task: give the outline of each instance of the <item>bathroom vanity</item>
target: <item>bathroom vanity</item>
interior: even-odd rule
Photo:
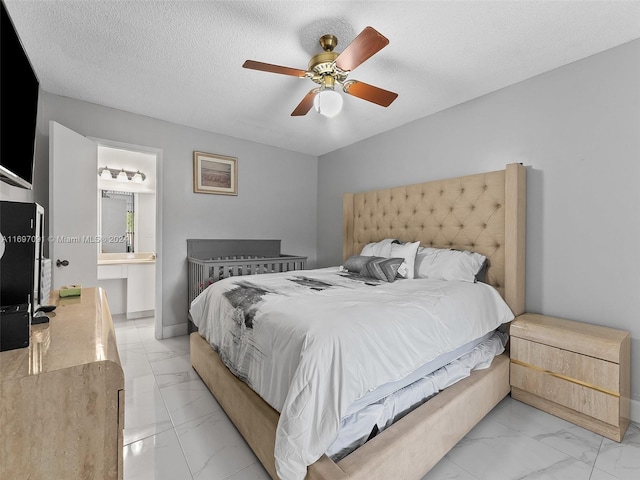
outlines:
[[[98,255],[98,280],[102,285],[104,280],[117,280],[124,283],[119,290],[124,290],[126,299],[122,301],[126,303],[125,312],[128,318],[139,318],[152,315],[155,308],[155,269],[156,257],[154,252],[141,252],[139,253],[102,253]],[[115,307],[118,302],[117,292],[107,286],[110,301]]]

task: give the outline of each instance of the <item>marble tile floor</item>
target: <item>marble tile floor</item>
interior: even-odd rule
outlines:
[[[154,338],[154,317],[128,321],[122,315],[114,315],[118,345],[125,376],[124,480],[270,480],[268,475],[205,386],[190,366],[188,336],[182,336],[159,341]],[[640,425],[632,423],[622,443],[617,443],[540,411],[507,397],[439,462],[422,480],[513,480],[518,479],[545,480],[640,480]]]

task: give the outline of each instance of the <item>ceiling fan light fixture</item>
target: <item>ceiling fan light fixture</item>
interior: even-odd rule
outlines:
[[[311,57],[308,64],[308,70],[304,70],[250,60],[244,61],[243,68],[309,79],[320,86],[309,91],[292,112],[291,116],[297,117],[306,115],[313,106],[318,113],[328,117],[333,117],[340,112],[343,101],[341,94],[334,91],[335,84],[342,85],[344,93],[382,106],[387,108],[396,98],[398,94],[355,80],[347,80],[347,76],[358,66],[389,44],[389,40],[371,27],[367,25],[341,53],[333,51],[339,40],[334,35],[328,34],[321,37],[320,42],[323,52]]]
[[[340,112],[343,104],[343,98],[339,93],[332,89],[323,89],[314,97],[314,109],[320,114],[327,117],[334,117]]]

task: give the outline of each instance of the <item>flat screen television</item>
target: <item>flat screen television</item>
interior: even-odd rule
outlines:
[[[0,104],[1,108],[0,127],[0,178],[7,183],[27,189],[32,189],[33,178],[39,87],[39,81],[17,33],[4,3],[1,1],[0,50]]]

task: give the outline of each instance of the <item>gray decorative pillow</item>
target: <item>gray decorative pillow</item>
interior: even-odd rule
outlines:
[[[348,271],[354,273],[360,273],[362,269],[365,265],[367,261],[374,257],[370,256],[358,255],[353,255],[347,259],[343,265],[343,268]]]
[[[387,282],[391,282],[395,281],[398,269],[405,259],[401,258],[393,258],[375,257],[375,256],[368,259],[360,271],[360,276],[374,278]]]

